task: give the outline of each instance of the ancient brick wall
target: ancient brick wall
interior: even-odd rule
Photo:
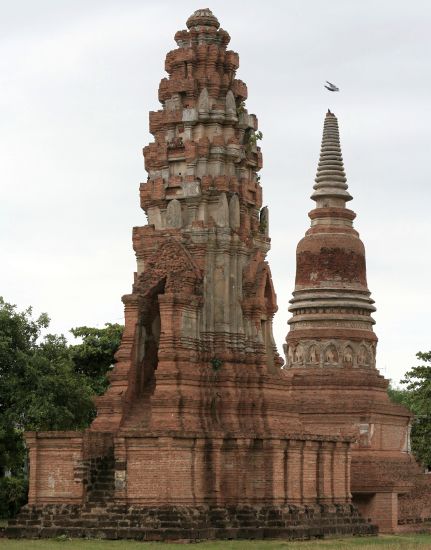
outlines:
[[[409,531],[426,529],[431,530],[431,473],[416,475],[414,479],[414,485],[410,492],[399,495],[399,510],[398,525],[400,531]]]
[[[82,447],[82,435],[75,432],[54,432],[46,434],[26,433],[26,440],[29,451],[29,472],[30,476],[29,499],[29,504],[57,502],[81,503],[83,499],[84,489],[81,478],[75,478],[75,470],[83,460]]]
[[[336,442],[331,438],[316,439],[310,436],[299,439],[292,438],[221,438],[215,435],[206,438],[168,437],[138,437],[130,435],[125,440],[127,463],[125,479],[125,497],[122,491],[119,500],[125,500],[129,503],[148,506],[173,504],[180,505],[195,505],[208,504],[222,506],[272,503],[272,505],[282,505],[286,503],[311,504],[316,502],[338,504],[348,503],[350,499],[349,475],[350,463],[349,442],[341,439]]]
[[[104,433],[80,432],[66,431],[62,432],[26,432],[26,442],[29,452],[29,469],[30,479],[28,500],[30,504],[45,504],[53,502],[74,503],[83,503],[86,495],[86,487],[89,480],[91,465],[95,459],[106,456],[112,451],[113,446],[112,435]]]

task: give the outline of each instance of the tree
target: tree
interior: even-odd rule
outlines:
[[[412,432],[411,436],[412,444],[412,449],[417,458],[427,467],[431,469],[431,351],[427,352],[419,352],[415,355],[419,360],[426,363],[413,368],[406,373],[404,379],[400,382],[406,386],[406,395],[404,403],[412,410],[416,417],[412,427]]]
[[[0,477],[7,471],[12,476],[0,478],[0,515],[14,513],[23,503],[26,492],[26,481],[23,474],[25,455],[23,436],[24,430],[64,430],[85,428],[94,416],[93,389],[88,377],[76,371],[69,345],[64,337],[50,334],[42,336],[42,331],[49,327],[49,318],[45,313],[34,319],[31,307],[20,313],[15,306],[7,303],[0,297]]]
[[[391,380],[387,389],[387,392],[392,402],[403,405],[410,409],[410,405],[409,400],[410,393],[407,389],[398,387],[393,385]]]
[[[113,365],[114,361],[114,355],[120,344],[124,326],[117,324],[106,323],[103,329],[83,326],[71,329],[71,333],[77,338],[82,338],[82,343],[73,345],[69,348],[76,373],[85,376],[95,394],[100,395],[106,390],[108,383],[106,375]]]
[[[114,355],[121,340],[123,325],[106,323],[105,328],[79,327],[70,330],[74,336],[83,339],[81,343],[69,345],[64,336],[51,334],[41,335],[49,326],[49,318],[45,313],[34,319],[31,307],[19,313],[15,306],[6,302],[0,296],[0,476],[7,470],[13,473],[22,471],[24,452],[22,434],[24,430],[58,430],[83,429],[89,425],[95,414],[92,397],[103,392],[107,385],[106,374],[114,362]]]
[[[16,307],[1,300],[0,305],[0,416],[2,425],[10,429],[11,425],[16,430],[60,430],[84,428],[95,413],[92,401],[92,390],[87,378],[76,372],[66,340],[63,336],[48,334],[42,337],[42,330],[49,326],[49,317],[45,314],[33,320],[31,307],[23,312],[17,312]]]
[[[94,395],[103,393],[108,383],[106,375],[114,361],[114,354],[119,346],[123,329],[122,325],[106,323],[105,328],[78,327],[71,330],[75,338],[82,338],[82,343],[70,345],[63,335],[42,334],[49,326],[49,318],[45,313],[34,319],[31,307],[19,313],[15,306],[5,302],[0,296],[0,516],[14,514],[25,501],[26,491],[26,481],[24,476],[25,450],[23,431],[68,430],[77,430],[86,428],[94,417],[95,411],[92,399]],[[3,477],[7,471],[11,477]]]
[[[7,423],[2,418],[0,421],[0,479],[8,472],[12,473],[12,475],[20,475],[25,459],[25,448],[21,430],[17,429],[12,425]]]

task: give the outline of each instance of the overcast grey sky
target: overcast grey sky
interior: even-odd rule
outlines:
[[[324,115],[328,107],[338,115],[347,178],[357,217],[355,224],[366,246],[369,287],[377,305],[378,365],[384,375],[397,381],[416,361],[414,353],[431,349],[430,319],[430,256],[431,38],[431,4],[426,1],[365,0],[231,1],[218,0],[208,5],[232,38],[230,47],[241,55],[238,76],[249,85],[248,110],[257,114],[263,136],[264,167],[261,180],[264,191],[264,204],[269,204],[272,250],[269,256],[279,307],[275,320],[275,337],[280,350],[287,332],[288,304],[294,284],[296,244],[309,226],[310,197],[318,159]],[[66,332],[73,326],[122,322],[121,295],[130,292],[135,264],[131,240],[131,226],[146,224],[145,214],[139,209],[138,186],[146,177],[141,150],[150,140],[147,111],[158,109],[157,92],[166,53],[176,47],[173,36],[195,9],[208,6],[189,1],[99,0],[0,0],[0,182],[2,193],[0,220],[1,258],[0,295],[21,307],[33,305],[37,313],[47,310],[52,320],[51,331]],[[333,95],[322,87],[326,79],[336,83],[342,92]]]

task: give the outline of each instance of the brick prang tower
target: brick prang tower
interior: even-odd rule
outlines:
[[[188,30],[176,32],[177,49],[167,54],[165,67],[170,77],[162,79],[159,88],[160,111],[150,113],[150,129],[155,141],[143,149],[149,179],[140,187],[141,205],[148,217],[148,226],[134,228],[133,240],[138,269],[132,294],[123,298],[126,308],[126,336],[121,346],[110,389],[98,402],[98,416],[92,429],[111,430],[121,426],[189,430],[215,428],[234,430],[246,428],[263,430],[279,413],[265,407],[259,376],[278,371],[282,361],[277,353],[272,334],[272,319],[277,307],[269,267],[265,260],[269,247],[267,208],[262,209],[262,193],[258,173],[262,165],[262,156],[257,143],[257,118],[246,110],[247,87],[234,77],[239,64],[237,53],[225,50],[230,39],[210,10],[199,10],[187,20]],[[283,426],[291,415],[283,406]],[[226,385],[225,391],[219,392],[218,384]]]

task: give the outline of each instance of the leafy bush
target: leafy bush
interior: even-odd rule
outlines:
[[[10,518],[17,514],[19,510],[27,501],[27,495],[28,487],[27,480],[21,476],[19,477],[6,477],[0,478],[0,518]]]

